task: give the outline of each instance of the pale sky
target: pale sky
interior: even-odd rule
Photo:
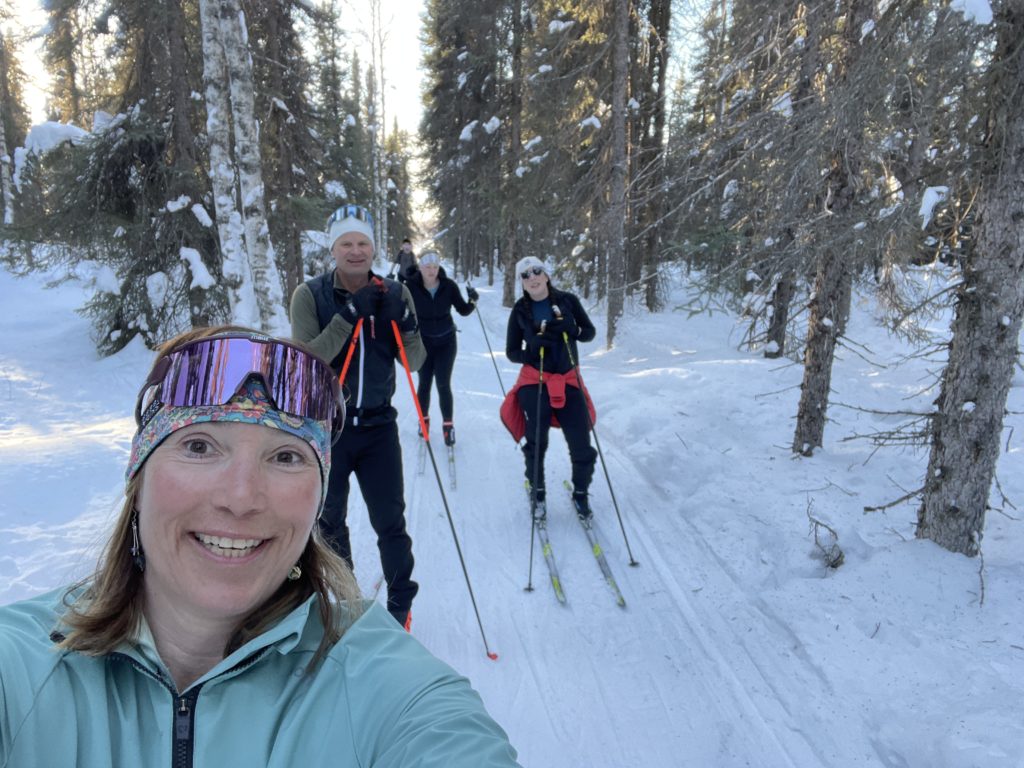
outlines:
[[[417,131],[421,112],[420,87],[422,76],[419,67],[421,59],[419,35],[422,22],[423,0],[382,0],[382,22],[386,29],[384,65],[386,82],[386,127],[388,131],[396,115],[401,128],[413,134]],[[22,67],[30,81],[26,85],[26,99],[33,123],[41,122],[45,116],[44,109],[49,76],[44,70],[40,59],[41,37],[25,42],[20,51]],[[343,5],[343,16],[357,21],[355,29],[350,31],[350,45],[360,46],[364,65],[370,61],[370,47],[368,33],[364,31],[370,28],[370,4],[368,0],[347,0]],[[22,26],[27,34],[37,33],[47,21],[38,0],[16,0],[15,6]]]

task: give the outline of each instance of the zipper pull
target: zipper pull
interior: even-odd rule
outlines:
[[[186,700],[183,696],[179,701],[179,707],[175,714],[175,739],[179,741],[186,741],[190,739],[190,731],[191,727],[190,716],[190,711]]]

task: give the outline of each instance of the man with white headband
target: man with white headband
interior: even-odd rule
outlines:
[[[397,325],[411,370],[418,370],[425,357],[414,304],[408,290],[401,283],[375,275],[372,270],[375,247],[372,215],[362,206],[344,205],[333,213],[328,222],[328,242],[336,266],[327,272],[296,287],[289,309],[293,336],[326,359],[339,376],[344,368],[346,373],[342,386],[347,408],[344,434],[332,449],[332,465],[321,529],[336,551],[353,566],[346,510],[351,476],[354,471],[376,534],[384,576],[388,586],[388,609],[400,624],[408,628],[411,606],[419,587],[411,578],[414,564],[411,539],[406,530],[402,455],[396,420],[397,412],[390,402],[396,388],[395,361],[402,361],[392,322]]]

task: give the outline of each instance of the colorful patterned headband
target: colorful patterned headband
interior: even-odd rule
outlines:
[[[311,446],[318,460],[322,484],[320,504],[321,511],[326,498],[330,468],[332,437],[330,422],[294,416],[275,408],[258,378],[254,377],[247,380],[230,401],[223,405],[178,406],[164,405],[143,425],[132,441],[131,454],[125,478],[128,482],[137,474],[150,454],[168,437],[176,431],[193,424],[208,422],[252,423],[280,430],[304,440]]]

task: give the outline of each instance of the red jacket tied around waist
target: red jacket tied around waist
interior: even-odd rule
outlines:
[[[523,365],[517,380],[506,396],[500,408],[500,418],[517,443],[525,436],[526,420],[518,401],[517,393],[520,387],[540,384],[540,371],[531,365]],[[596,411],[588,392],[578,377],[575,368],[564,374],[545,373],[543,379],[552,409],[551,420],[552,427],[560,427],[555,411],[565,406],[565,389],[567,385],[578,388],[583,392],[590,417],[591,428],[596,422]]]

